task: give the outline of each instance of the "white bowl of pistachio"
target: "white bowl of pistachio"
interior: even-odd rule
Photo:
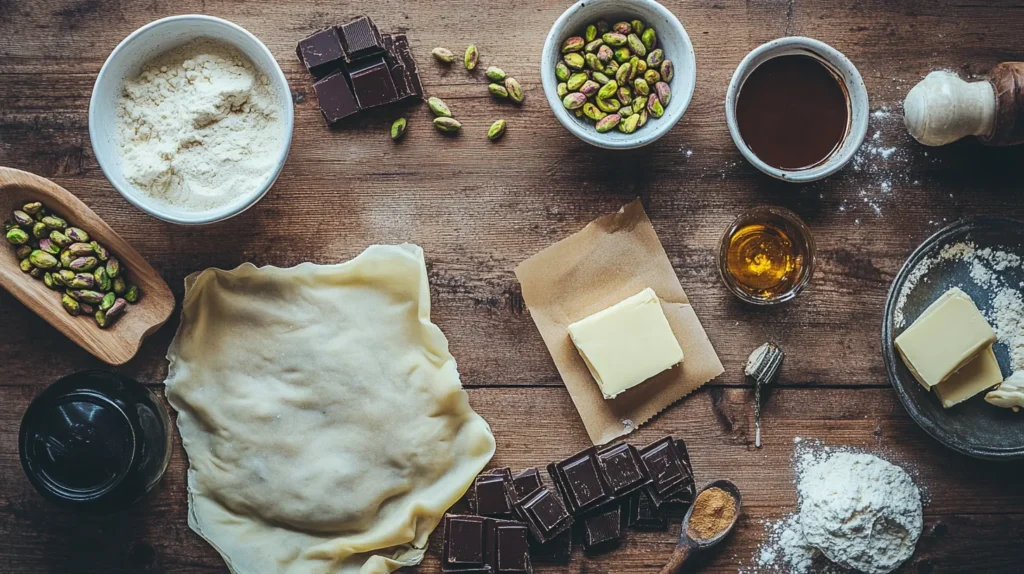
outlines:
[[[559,121],[572,133],[585,142],[605,149],[630,149],[644,146],[664,136],[682,117],[691,99],[695,83],[695,59],[692,44],[683,26],[671,11],[653,0],[581,0],[570,7],[557,19],[547,37],[542,54],[542,84],[548,102]]]

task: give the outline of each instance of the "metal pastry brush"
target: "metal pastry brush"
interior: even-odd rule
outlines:
[[[766,343],[753,351],[749,357],[745,370],[746,376],[753,379],[755,387],[755,447],[761,448],[761,419],[760,415],[761,393],[761,387],[772,383],[778,376],[785,355],[781,348],[772,343]]]

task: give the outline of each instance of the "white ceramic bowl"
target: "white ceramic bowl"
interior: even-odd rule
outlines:
[[[867,91],[861,76],[852,62],[841,53],[823,42],[805,37],[786,37],[767,42],[750,52],[741,62],[735,71],[727,90],[725,107],[728,129],[735,144],[746,159],[764,173],[781,180],[802,183],[819,180],[834,173],[846,165],[853,157],[864,140],[868,125],[869,106]],[[803,170],[783,170],[767,165],[753,153],[742,138],[736,119],[736,104],[742,86],[752,71],[765,61],[776,57],[791,54],[808,55],[822,62],[840,78],[845,85],[848,98],[850,121],[845,139],[839,149],[834,152],[821,164]]]
[[[274,183],[284,165],[290,146],[293,131],[294,111],[287,80],[268,48],[250,32],[226,20],[204,15],[180,15],[160,19],[140,28],[128,36],[112,51],[97,76],[89,106],[89,130],[92,146],[100,168],[116,190],[136,207],[162,220],[186,225],[210,223],[227,219],[244,211],[261,199]],[[243,190],[235,200],[226,205],[200,212],[178,208],[154,201],[123,176],[116,132],[117,126],[116,115],[125,80],[135,77],[148,60],[178,46],[200,38],[210,38],[235,47],[248,57],[261,72],[267,75],[279,101],[280,145],[274,167],[260,184],[249,190]]]
[[[691,42],[683,26],[671,11],[653,0],[580,0],[569,8],[556,20],[547,37],[543,50],[541,64],[542,85],[549,104],[558,120],[572,133],[582,140],[595,146],[608,149],[630,149],[644,146],[660,138],[672,128],[683,115],[692,97],[696,77],[695,58]],[[656,30],[659,47],[664,50],[665,57],[673,62],[675,70],[670,86],[672,97],[661,118],[650,118],[645,126],[629,135],[614,130],[601,134],[584,118],[576,118],[573,113],[565,108],[557,94],[558,81],[554,71],[555,64],[562,58],[561,45],[569,37],[582,34],[586,26],[602,19],[612,24],[620,21],[641,20]]]

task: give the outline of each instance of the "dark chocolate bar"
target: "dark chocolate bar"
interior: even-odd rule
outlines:
[[[613,492],[605,482],[596,455],[597,451],[596,447],[591,447],[559,462],[550,463],[548,470],[566,502],[567,507],[573,515],[577,515],[599,506],[609,501]]]
[[[349,62],[355,61],[363,58],[380,54],[385,52],[381,35],[373,21],[368,16],[362,16],[342,26],[339,31],[341,40]]]
[[[492,519],[488,519],[487,523],[488,533],[488,562],[495,574],[529,574],[533,572],[530,556],[530,550],[528,536],[528,527],[521,522]]]
[[[474,493],[476,504],[476,513],[482,516],[505,517],[512,515],[512,508],[506,493],[506,485],[512,481],[511,471],[506,467],[477,477],[474,483]]]
[[[358,62],[349,67],[350,79],[354,93],[360,109],[367,109],[391,103],[398,100],[398,94],[388,65],[384,56],[372,56]]]
[[[651,478],[636,448],[632,445],[624,443],[616,444],[597,451],[597,459],[606,483],[611,490],[613,498],[619,499],[644,486],[651,483]]]
[[[296,48],[297,56],[311,75],[318,80],[338,70],[344,70],[346,60],[346,56],[336,29],[332,27],[319,31],[300,41]]]
[[[574,521],[563,503],[554,492],[545,487],[523,500],[517,505],[518,513],[527,524],[531,534],[537,542],[542,544],[548,542],[563,531],[568,529]]]
[[[452,515],[445,515],[444,524],[442,558],[442,572],[477,573],[486,573],[491,572],[491,568],[487,561],[486,528],[486,519],[478,516]]]
[[[619,504],[614,504],[609,508],[598,512],[587,517],[583,522],[583,539],[584,549],[590,551],[609,548],[618,544],[621,540],[621,509]]]
[[[566,529],[554,538],[546,543],[541,544],[531,540],[531,560],[536,563],[559,564],[565,564],[569,562],[571,558],[572,546],[572,529]]]
[[[694,483],[689,461],[681,456],[675,440],[669,435],[640,450],[640,455],[653,481],[647,487],[647,491],[653,502],[659,507],[669,501],[681,497],[685,497],[694,490]]]
[[[343,71],[338,71],[312,84],[317,97],[320,110],[328,125],[332,125],[342,119],[359,111],[359,106],[353,94]]]
[[[543,487],[543,485],[538,468],[531,467],[523,470],[512,478],[512,487],[509,491],[510,496],[514,497],[513,502],[522,500],[533,494]]]
[[[647,491],[643,489],[632,494],[627,501],[625,508],[627,525],[638,530],[666,530],[668,526],[668,518],[650,498]]]

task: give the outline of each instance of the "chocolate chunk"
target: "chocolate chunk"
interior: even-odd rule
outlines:
[[[562,532],[570,527],[573,521],[564,504],[552,491],[544,487],[518,504],[519,516],[527,523],[531,534],[539,543],[546,543]]]
[[[565,564],[569,562],[571,558],[572,546],[572,531],[567,529],[548,542],[541,544],[531,540],[531,547],[530,545],[532,561],[537,563],[558,564]]]
[[[563,460],[549,464],[548,470],[572,514],[577,515],[607,502],[611,497],[612,491],[605,482],[597,460],[596,447],[592,447]]]
[[[323,116],[329,125],[333,125],[340,120],[359,111],[359,107],[343,71],[338,71],[314,83],[313,87],[318,99],[318,104]]]
[[[620,498],[634,491],[651,482],[650,475],[644,465],[636,448],[632,445],[624,443],[607,447],[597,452],[597,459],[606,483],[610,489],[614,498]]]
[[[668,518],[651,499],[645,490],[641,490],[632,494],[626,504],[626,517],[628,526],[640,530],[666,530],[668,526]]]
[[[311,75],[316,79],[320,79],[338,70],[344,70],[346,58],[345,53],[336,29],[334,27],[321,30],[300,41],[296,48],[297,56]]]
[[[514,502],[525,499],[543,487],[543,484],[538,469],[530,467],[512,477],[512,488],[509,494],[514,495]]]
[[[584,549],[590,551],[609,548],[618,544],[621,540],[621,510],[619,504],[615,504],[610,508],[585,518],[583,525],[583,539]]]
[[[360,109],[367,109],[391,103],[398,100],[398,95],[387,62],[383,56],[375,56],[365,59],[349,67],[352,88]]]
[[[486,561],[486,519],[476,516],[454,515],[445,515],[442,557],[442,571],[447,572],[489,572],[490,568]]]
[[[659,506],[675,498],[691,496],[694,489],[694,481],[688,459],[682,457],[676,443],[672,437],[665,437],[640,450],[640,455],[652,479],[652,483],[647,487],[647,491],[654,503]]]
[[[500,517],[512,515],[512,508],[506,493],[506,484],[512,481],[511,471],[507,468],[502,468],[491,473],[478,476],[474,482],[474,486],[477,514],[484,516],[495,516]]]
[[[381,35],[373,21],[368,16],[362,16],[340,27],[340,37],[349,62],[384,53],[383,41]]]
[[[423,94],[423,90],[418,67],[411,51],[407,36],[404,34],[395,34],[390,36],[390,45],[389,52],[395,60],[395,67],[392,68],[392,73],[394,78],[395,69],[400,63],[403,76],[403,82],[408,96],[414,95],[422,99]],[[396,87],[398,82],[396,79]]]
[[[530,559],[530,550],[528,538],[528,527],[523,523],[512,521],[488,519],[488,537],[489,563],[496,574],[528,574],[533,571]]]

